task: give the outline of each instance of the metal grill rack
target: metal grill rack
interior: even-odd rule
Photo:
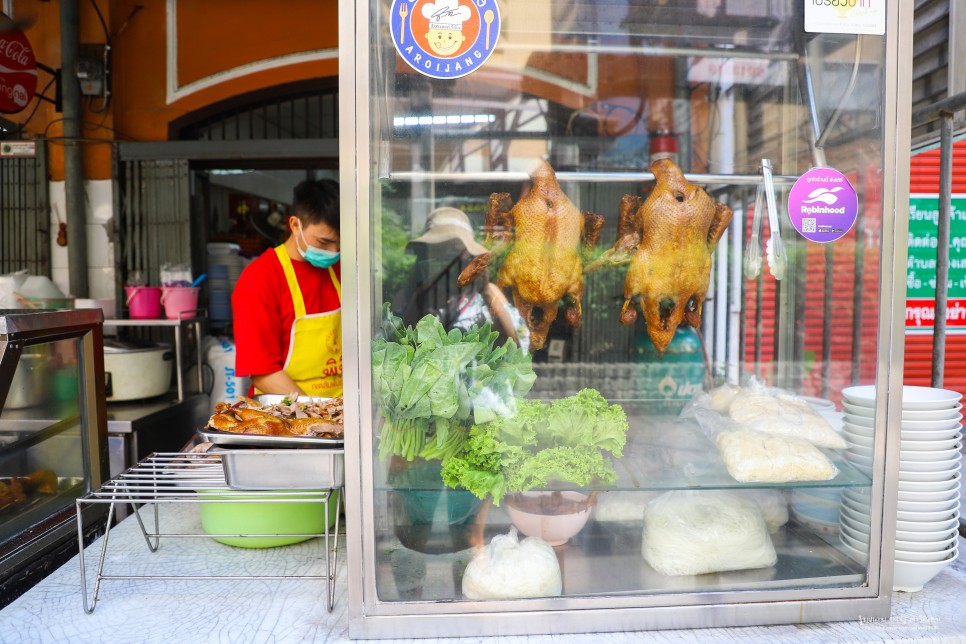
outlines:
[[[340,516],[336,513],[334,531],[330,531],[328,519],[325,523],[325,530],[320,533],[259,533],[233,534],[163,533],[160,528],[158,507],[163,503],[229,503],[295,503],[318,502],[327,518],[334,490],[308,490],[290,489],[274,491],[232,489],[227,484],[221,456],[217,454],[154,453],[96,490],[76,500],[80,571],[85,613],[91,614],[95,608],[101,583],[105,580],[208,580],[213,579],[236,580],[262,580],[285,579],[326,580],[326,610],[331,613],[334,605],[334,586]],[[325,575],[126,575],[104,574],[104,566],[116,504],[130,504],[151,553],[158,550],[161,538],[315,537],[325,539]],[[82,530],[82,513],[85,505],[109,504],[107,523],[102,542],[93,590],[89,598]],[[142,514],[148,505],[153,507],[154,521],[152,529],[147,525]],[[344,507],[344,494],[338,494],[338,502]]]

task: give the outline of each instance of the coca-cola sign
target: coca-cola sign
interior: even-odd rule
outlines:
[[[0,113],[16,113],[25,109],[34,97],[37,83],[37,67],[35,57],[29,41],[23,33],[9,17],[0,12]]]

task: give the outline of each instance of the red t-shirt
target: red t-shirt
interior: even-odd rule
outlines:
[[[241,274],[233,290],[232,299],[234,338],[236,343],[235,370],[237,376],[265,375],[282,370],[287,357],[291,330],[295,317],[294,305],[282,267],[274,249],[269,249],[246,267]],[[341,307],[339,296],[328,270],[317,268],[304,261],[291,260],[308,315],[332,311]],[[337,262],[332,269],[341,281],[341,265]]]

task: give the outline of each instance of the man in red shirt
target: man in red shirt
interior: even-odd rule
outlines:
[[[236,350],[236,373],[240,376],[251,375],[255,393],[284,394],[298,393],[316,397],[342,397],[341,289],[339,215],[339,187],[333,180],[302,181],[294,190],[293,209],[295,214],[288,217],[289,236],[283,244],[262,254],[243,270],[233,291],[232,301]]]

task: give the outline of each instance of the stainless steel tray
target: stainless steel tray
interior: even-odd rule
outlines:
[[[274,450],[240,449],[235,450],[215,448],[210,453],[220,455],[228,488],[240,490],[318,490],[343,487],[345,479],[344,460],[344,449],[278,449]]]
[[[270,447],[281,448],[304,447],[327,448],[341,448],[344,444],[344,438],[333,438],[298,436],[271,436],[226,432],[204,427],[197,430],[197,434],[200,439],[218,445],[231,445],[253,447]]]

